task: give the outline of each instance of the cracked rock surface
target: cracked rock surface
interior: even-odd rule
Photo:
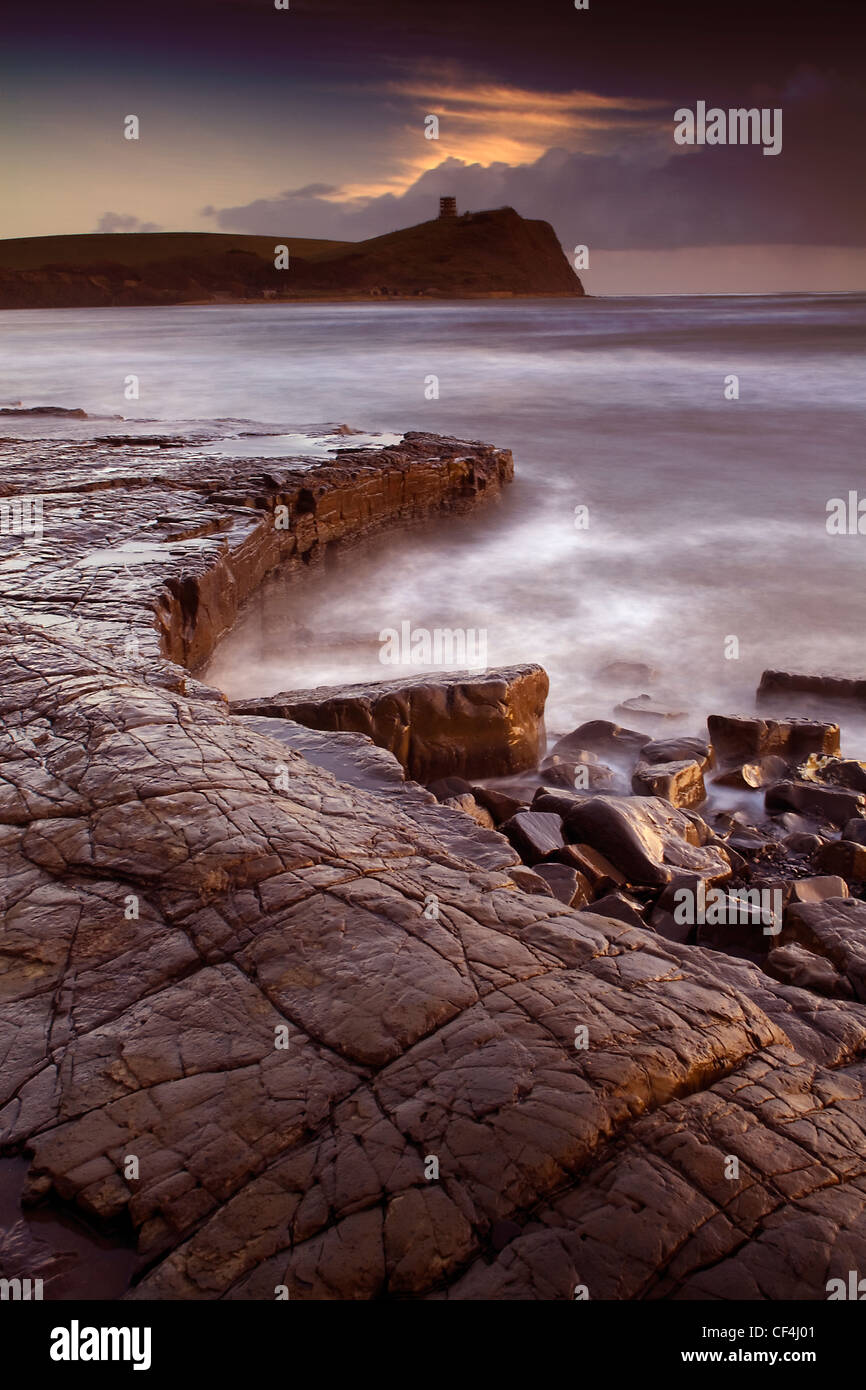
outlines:
[[[288,487],[169,488],[173,529],[212,527],[214,546],[87,581],[75,560],[126,544],[160,508],[137,510],[121,455],[117,487],[88,488],[110,475],[70,463],[62,482],[82,518],[62,544],[46,532],[29,570],[7,570],[11,591],[0,633],[0,903],[0,1146],[29,1158],[26,1199],[75,1209],[128,1235],[140,1258],[127,1298],[270,1299],[285,1285],[292,1299],[572,1299],[581,1287],[594,1299],[825,1299],[827,1280],[866,1265],[866,1006],[776,980],[752,963],[667,940],[647,929],[520,889],[508,871],[518,860],[505,838],[404,782],[391,756],[350,734],[318,734],[283,720],[232,716],[218,691],[201,686],[177,664],[205,651],[243,589],[274,560],[265,517]],[[455,504],[483,475],[494,489],[507,469],[500,456],[444,441],[438,463],[425,436],[415,483],[411,455],[359,460],[355,482],[368,500],[403,480],[390,520],[405,519],[406,496],[424,483],[430,507]],[[575,812],[602,847],[613,836],[661,873],[678,825],[687,862],[716,852],[689,839],[683,812],[658,810],[657,847],[611,798],[600,810]],[[282,549],[340,504],[344,537],[364,522],[344,467],[312,475]],[[855,916],[837,908],[802,909],[804,932],[831,935],[840,968],[859,980]],[[18,483],[36,492],[39,470],[20,465]],[[117,642],[131,629],[140,651],[129,659]],[[230,603],[219,597],[230,574],[238,583]]]

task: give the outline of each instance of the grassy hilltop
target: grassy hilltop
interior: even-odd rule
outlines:
[[[0,240],[0,308],[88,307],[273,300],[405,297],[453,298],[520,295],[583,295],[583,288],[547,222],[524,219],[510,207],[430,221],[356,243],[320,239],[177,232],[89,234]],[[290,268],[277,271],[273,263],[276,245],[289,247]]]

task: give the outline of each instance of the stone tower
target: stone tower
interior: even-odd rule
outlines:
[[[456,197],[450,196],[440,197],[440,205],[439,218],[457,217]]]

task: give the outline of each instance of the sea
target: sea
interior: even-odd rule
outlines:
[[[5,437],[81,438],[114,433],[183,434],[192,475],[213,452],[248,458],[326,458],[334,447],[394,442],[411,429],[497,444],[515,455],[516,477],[499,502],[376,540],[294,580],[278,577],[253,598],[214,654],[204,677],[236,699],[313,686],[417,674],[424,665],[385,661],[388,632],[463,632],[491,667],[538,661],[551,676],[547,726],[553,735],[594,717],[634,723],[617,707],[642,694],[661,731],[700,731],[707,713],[750,711],[765,667],[866,676],[866,468],[864,462],[866,295],[775,295],[424,303],[232,305],[0,312],[0,405],[82,407],[93,418],[77,421],[15,416],[0,419]],[[866,755],[866,727],[854,717],[845,725],[849,753]],[[331,436],[339,423],[361,431],[357,438]]]

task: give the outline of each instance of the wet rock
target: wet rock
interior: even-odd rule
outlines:
[[[707,721],[710,741],[720,762],[731,764],[743,764],[767,755],[778,755],[789,761],[799,760],[812,753],[835,754],[839,753],[839,726],[834,723],[803,719],[774,720],[748,716],[732,716],[710,715]]]
[[[466,794],[473,794],[473,785],[463,778],[454,776],[435,780],[428,785],[428,789],[441,804],[449,799],[462,796]]]
[[[643,747],[651,741],[650,736],[603,720],[594,720],[581,725],[570,734],[558,740],[551,750],[551,756],[557,755],[565,761],[570,759],[579,760],[584,749],[603,760],[607,759],[632,764]]]
[[[813,756],[798,769],[797,776],[806,780],[816,779],[821,782],[842,787],[861,793],[866,793],[866,763],[851,759]]]
[[[642,916],[639,903],[626,894],[612,892],[600,897],[586,906],[585,911],[619,920],[630,926],[645,930],[650,929]]]
[[[552,787],[543,783],[535,789],[531,809],[553,813],[563,817],[567,816],[577,806],[583,805],[587,801],[592,799],[592,794],[588,792],[569,791]]]
[[[765,972],[784,983],[832,998],[853,998],[853,988],[829,960],[795,943],[790,943],[774,948],[769,952],[764,963]]]
[[[81,408],[64,408],[56,406],[42,406],[25,408],[18,406],[0,408],[0,416],[34,416],[57,417],[81,419],[88,419],[87,413]]]
[[[701,765],[696,761],[682,761],[650,765],[639,762],[632,776],[632,789],[639,795],[659,797],[678,807],[692,807],[700,804],[706,797]]]
[[[154,666],[162,657],[191,669],[201,668],[242,607],[269,574],[300,574],[339,547],[370,538],[388,528],[418,526],[434,515],[461,513],[497,497],[514,474],[511,453],[490,446],[409,431],[398,444],[380,449],[345,449],[315,465],[303,458],[240,460],[200,453],[194,466],[180,451],[162,449],[142,460],[140,445],[65,447],[62,468],[57,467],[57,444],[34,441],[4,446],[0,496],[40,495],[50,522],[44,544],[24,550],[14,536],[0,536],[0,552],[16,549],[26,556],[26,567],[3,573],[4,613],[51,627],[57,633],[73,631],[132,666],[136,661]],[[165,677],[191,690],[190,678],[175,668]]]
[[[497,826],[510,819],[522,809],[527,809],[527,805],[516,798],[488,787],[473,785],[471,789],[476,802],[490,813]]]
[[[566,759],[554,752],[547,755],[539,765],[539,771],[543,772],[552,767],[572,763],[576,765],[601,766],[600,760],[597,754],[587,749],[573,748]]]
[[[593,892],[589,880],[575,869],[556,862],[538,863],[535,869],[536,874],[549,884],[555,897],[560,901],[571,907],[583,907],[592,900]]]
[[[652,764],[687,761],[697,761],[704,772],[714,765],[714,752],[711,745],[704,740],[696,737],[684,736],[653,740],[644,745],[640,752],[641,762]]]
[[[309,691],[286,691],[270,697],[232,702],[233,714],[286,718],[317,729],[362,733],[390,751],[413,778],[426,784],[441,778],[505,775],[536,766],[544,747],[544,706],[548,689],[548,676],[540,666],[526,665],[496,671],[428,674],[410,678],[352,686],[323,687]]]
[[[509,876],[518,887],[528,893],[551,897],[555,896],[552,886],[548,881],[533,870],[525,867],[515,867],[509,870]]]
[[[713,837],[709,842],[724,850],[725,857],[729,861],[732,871],[736,875],[742,875],[748,870],[749,859],[732,845],[730,837]]]
[[[574,868],[588,879],[595,895],[604,894],[625,884],[625,876],[617,869],[601,854],[590,846],[585,844],[567,844],[555,855],[556,861]]]
[[[697,944],[735,955],[740,954],[754,960],[762,960],[783,929],[786,887],[776,883],[759,883],[730,890],[714,904],[709,899],[703,917],[696,925],[695,938]]]
[[[862,819],[858,817],[855,817],[846,822],[842,828],[842,838],[847,841],[852,841],[859,844],[866,845],[866,819]]]
[[[789,765],[785,759],[777,755],[770,755],[745,764],[714,777],[712,785],[744,790],[756,789],[768,786],[784,778],[789,770]]]
[[[633,884],[666,885],[678,872],[688,871],[715,883],[731,876],[731,866],[722,849],[699,843],[700,832],[693,819],[657,797],[620,798],[602,795],[574,805],[566,815],[564,823],[569,840],[591,845],[613,863]]]
[[[524,862],[532,866],[552,856],[565,845],[560,817],[554,813],[533,811],[520,811],[510,820],[501,825],[500,830],[517,850]]]
[[[774,824],[787,834],[798,833],[814,834],[813,824],[808,817],[791,811],[787,811],[774,816]]]
[[[683,944],[692,943],[696,940],[696,926],[694,920],[686,920],[684,914],[675,912],[680,902],[677,895],[681,886],[687,886],[694,890],[697,880],[690,878],[685,880],[677,878],[665,888],[649,914],[649,923],[653,930],[666,940]]]
[[[786,836],[784,841],[785,847],[793,853],[808,857],[821,849],[825,842],[823,838],[815,834],[802,831],[796,831]],[[866,819],[861,823],[866,832]]]
[[[785,917],[784,935],[780,945],[786,945],[792,940],[827,959],[832,965],[849,983],[857,1000],[866,1001],[866,903],[850,898],[833,898],[822,902],[790,904]]]
[[[866,815],[866,797],[856,793],[833,789],[808,782],[782,781],[769,788],[766,793],[766,806],[768,810],[780,810],[791,809],[820,821],[840,826],[850,819]]]
[[[763,831],[753,825],[746,824],[734,826],[725,839],[726,846],[748,857],[769,853],[771,849],[771,842]]]
[[[866,679],[826,675],[810,675],[785,671],[765,670],[762,674],[756,697],[759,703],[778,703],[788,697],[803,697],[810,702],[820,701],[824,704],[838,702],[866,706]]]
[[[844,879],[836,875],[824,875],[795,880],[790,883],[790,902],[809,903],[819,902],[829,898],[847,898],[849,894],[848,886]]]
[[[866,845],[844,840],[827,842],[813,857],[813,865],[820,873],[837,876],[849,880],[861,881],[866,880]]]
[[[612,769],[596,761],[591,762],[563,760],[556,756],[546,760],[540,770],[547,785],[579,790],[601,791],[617,789],[619,780]]]
[[[623,701],[615,707],[614,713],[632,718],[636,715],[645,721],[651,727],[662,725],[666,722],[686,718],[687,711],[672,709],[648,694],[642,694]]]
[[[405,771],[391,754],[375,745],[363,735],[319,732],[289,721],[247,717],[244,727],[274,739],[301,754],[309,763],[330,773],[340,782],[384,798],[419,827],[424,835],[434,832],[448,851],[485,869],[500,869],[518,862],[518,856],[502,836],[486,828],[488,823],[473,816],[474,825],[464,812],[455,813],[454,809],[436,801],[432,793],[406,777]]]

